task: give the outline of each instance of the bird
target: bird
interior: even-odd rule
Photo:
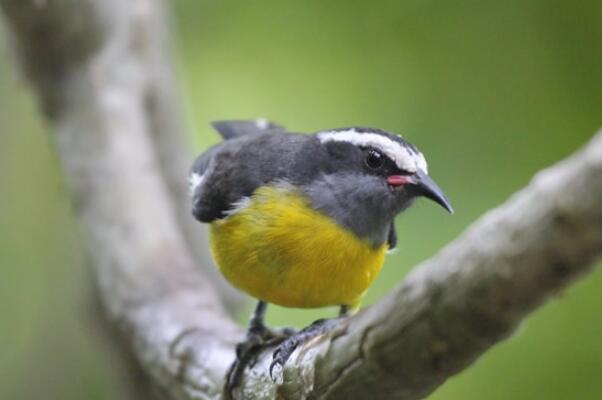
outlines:
[[[399,135],[379,129],[358,126],[323,130],[310,134],[290,132],[280,125],[265,119],[217,121],[211,124],[224,140],[197,157],[190,171],[189,179],[193,218],[209,225],[209,244],[214,261],[225,278],[234,286],[259,300],[250,320],[245,340],[237,346],[237,355],[225,382],[229,392],[237,385],[245,368],[265,344],[277,344],[270,367],[270,375],[277,364],[282,368],[295,349],[358,310],[365,292],[380,272],[386,255],[397,246],[394,218],[420,197],[428,198],[453,214],[452,206],[441,188],[430,178],[425,157],[419,149]],[[291,329],[273,330],[264,325],[264,317],[268,304],[297,308],[340,307],[339,317],[319,320],[298,332]]]

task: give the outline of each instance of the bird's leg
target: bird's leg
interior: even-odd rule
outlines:
[[[259,301],[256,306],[250,319],[245,339],[244,341],[237,344],[236,349],[236,358],[229,370],[226,376],[225,390],[227,398],[232,398],[232,391],[238,384],[246,366],[252,362],[263,344],[266,328],[263,320],[267,307],[267,302]]]
[[[341,318],[349,316],[350,310],[349,306],[345,305],[341,305],[339,311],[339,318]]]
[[[267,307],[267,303],[259,300],[249,322],[247,333],[244,341],[236,345],[236,358],[229,370],[226,377],[225,392],[227,400],[232,398],[232,391],[238,384],[247,365],[253,365],[261,349],[265,346],[273,345],[296,333],[293,329],[287,328],[277,330],[273,330],[266,327],[264,322],[264,318]]]
[[[246,341],[260,339],[263,344],[270,345],[283,340],[297,332],[292,328],[287,327],[283,328],[270,328],[265,325],[264,321],[264,317],[267,307],[267,303],[259,300],[251,317],[248,328]]]
[[[258,301],[253,313],[249,322],[247,333],[247,339],[259,336],[263,338],[264,333],[267,329],[264,323],[264,318],[267,307],[267,303],[263,301]]]
[[[273,359],[270,365],[269,372],[273,380],[273,368],[278,364],[282,369],[296,348],[306,343],[312,339],[328,331],[349,315],[349,307],[343,304],[340,308],[339,315],[337,318],[325,319],[320,319],[315,321],[310,325],[293,335],[284,340],[276,349],[273,354]]]

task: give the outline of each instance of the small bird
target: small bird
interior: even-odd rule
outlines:
[[[380,271],[387,252],[396,247],[395,216],[410,206],[416,198],[423,196],[434,201],[451,213],[452,207],[443,192],[429,176],[424,156],[416,147],[399,136],[379,129],[356,127],[325,130],[312,134],[290,133],[280,126],[264,119],[214,122],[213,126],[225,140],[199,156],[193,164],[189,178],[193,216],[201,222],[210,224],[210,246],[214,260],[225,278],[236,287],[259,300],[249,324],[246,340],[237,347],[237,359],[230,370],[226,385],[229,391],[235,386],[246,366],[261,347],[267,344],[278,344],[270,369],[277,365],[283,367],[295,348],[323,332],[334,323],[357,310],[365,293]],[[265,326],[264,319],[267,303],[296,308],[340,306],[339,318],[320,320],[298,332],[292,330],[274,331]]]

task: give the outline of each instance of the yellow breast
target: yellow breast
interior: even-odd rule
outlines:
[[[327,216],[312,209],[307,199],[295,189],[267,186],[256,190],[247,205],[232,215],[212,223],[210,231],[210,243],[213,256],[223,275],[234,285],[258,299],[283,306],[305,308],[339,305],[358,306],[364,293],[382,268],[387,244],[375,249],[339,225]]]

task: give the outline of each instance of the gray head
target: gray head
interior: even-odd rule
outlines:
[[[422,196],[433,200],[451,213],[452,207],[443,192],[428,175],[427,163],[422,153],[413,145],[396,135],[377,129],[356,127],[317,132],[316,137],[325,150],[326,157],[323,161],[323,173],[304,188],[316,208],[322,210],[353,231],[362,238],[368,239],[375,245],[380,245],[385,241],[394,217],[412,204],[415,199]]]

